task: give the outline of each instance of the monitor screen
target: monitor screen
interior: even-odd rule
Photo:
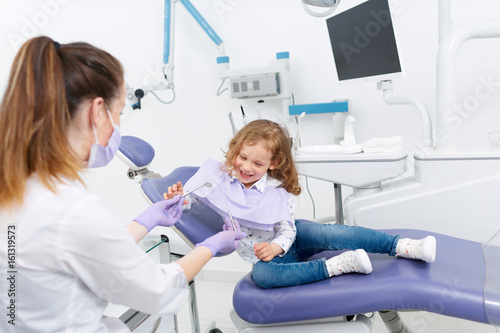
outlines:
[[[339,80],[367,79],[373,77],[380,79],[388,79],[387,74],[401,74],[401,67],[389,8],[388,0],[370,0],[327,19],[327,25]]]

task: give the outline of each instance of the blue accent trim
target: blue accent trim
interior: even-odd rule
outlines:
[[[276,58],[279,59],[289,59],[290,57],[289,52],[279,52],[277,53],[276,54]]]
[[[163,56],[163,63],[167,65],[170,52],[170,39],[171,17],[171,1],[169,0],[165,0],[164,17],[164,35]]]
[[[229,63],[229,57],[227,56],[220,56],[222,57],[217,57],[217,64],[225,63]]]
[[[221,45],[222,41],[218,35],[216,33],[210,26],[196,9],[191,3],[189,0],[179,0],[198,23],[205,31],[214,42],[217,45]]]
[[[300,115],[303,111],[307,114],[317,114],[328,113],[345,112],[349,112],[348,104],[348,100],[342,101],[337,101],[330,103],[309,104],[295,105],[289,105],[289,115]]]

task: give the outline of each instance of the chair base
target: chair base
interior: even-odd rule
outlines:
[[[266,325],[259,325],[250,323],[240,318],[233,309],[230,314],[230,316],[233,323],[240,333],[300,333],[307,332],[324,333],[328,332],[357,333],[368,333],[371,331],[372,323],[371,319],[364,315],[356,315],[352,321],[347,321],[345,317],[326,318],[318,320],[292,322]]]

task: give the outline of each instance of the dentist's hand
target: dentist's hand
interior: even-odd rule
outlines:
[[[233,226],[229,217],[225,217],[224,220],[223,230],[226,231],[234,231]],[[233,218],[234,223],[236,230],[237,231],[241,231],[241,228],[239,223],[238,220],[237,220]]]
[[[238,246],[240,240],[246,238],[247,236],[244,232],[238,231],[230,231],[222,231],[208,238],[204,241],[200,243],[196,244],[196,247],[200,246],[204,246],[210,249],[213,257],[219,252],[231,252],[235,250]]]
[[[145,211],[134,219],[136,221],[147,228],[148,232],[152,230],[154,227],[159,226],[171,227],[173,225],[178,221],[182,214],[182,205],[184,204],[184,200],[181,200],[181,195],[177,195],[171,199],[167,200],[163,200],[156,203],[147,208]]]

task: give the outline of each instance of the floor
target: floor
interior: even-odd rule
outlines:
[[[236,283],[226,282],[219,282],[202,280],[196,282],[197,297],[201,332],[205,332],[210,323],[216,321],[216,327],[224,333],[236,333],[237,331],[231,321],[229,314],[232,308],[232,292]],[[426,312],[405,312],[400,314],[401,317],[410,329],[412,333],[441,333],[445,332],[464,333],[491,333],[500,332],[500,328],[497,330],[491,326],[453,318],[446,317]],[[190,323],[189,310],[188,305],[185,305],[177,317],[179,330],[180,333],[188,333],[192,332]],[[377,313],[376,314],[366,314],[374,317],[372,333],[387,333],[388,331]]]
[[[216,327],[224,333],[236,333],[237,331],[230,318],[229,314],[232,309],[232,295],[236,283],[226,282],[219,282],[202,280],[196,282],[196,290],[200,323],[200,331],[205,332],[208,326],[215,320]],[[189,310],[188,304],[186,304],[178,315],[177,319],[180,333],[188,333],[192,332],[191,328]]]

